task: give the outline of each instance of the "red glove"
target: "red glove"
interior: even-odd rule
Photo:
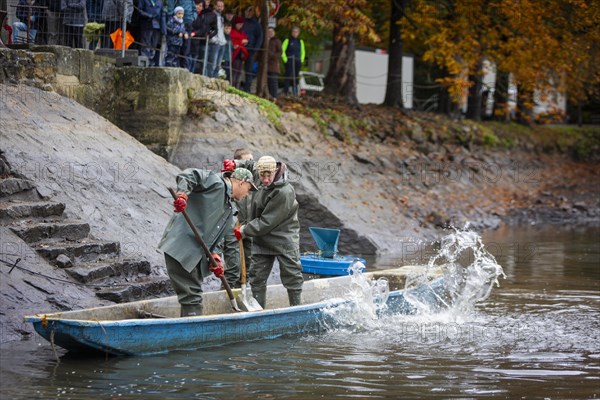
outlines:
[[[174,212],[178,213],[182,212],[186,209],[188,197],[186,194],[180,192],[178,193],[177,194],[177,198],[178,199],[174,200],[173,206],[174,204]]]
[[[218,278],[222,277],[224,274],[224,268],[222,262],[222,261],[219,255],[213,252],[212,256],[216,262],[217,266],[215,267],[211,265],[209,268],[210,271],[214,273],[214,275]]]
[[[236,166],[235,160],[231,160],[227,159],[223,161],[223,170],[222,168],[221,172],[232,172],[235,170]]]
[[[235,227],[234,229],[234,233],[237,240],[242,240],[243,236],[240,227]]]

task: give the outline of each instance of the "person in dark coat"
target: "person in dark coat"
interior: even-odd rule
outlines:
[[[181,317],[202,315],[202,280],[212,272],[218,277],[223,276],[224,270],[218,254],[224,235],[231,229],[233,216],[232,201],[244,199],[251,190],[256,190],[251,172],[241,167],[230,172],[220,173],[199,169],[186,169],[177,176],[177,199],[173,203],[175,213],[169,221],[159,245],[159,249],[164,252],[167,270],[181,306]],[[196,240],[193,232],[181,212],[186,210],[189,217],[219,265],[215,268],[209,265],[208,258]]]
[[[239,240],[248,237],[253,239],[252,248],[250,275],[250,283],[253,296],[264,309],[266,305],[267,293],[267,280],[273,267],[275,259],[279,261],[280,271],[280,277],[283,285],[287,290],[290,307],[300,305],[303,282],[302,267],[300,262],[299,241],[300,227],[298,217],[298,203],[296,199],[295,190],[287,178],[287,168],[285,164],[277,161],[271,156],[263,156],[257,162],[251,161],[241,161],[225,160],[224,169],[231,169],[231,163],[237,167],[244,167],[258,173],[261,184],[259,189],[253,196],[247,223],[235,228],[234,233]]]
[[[291,85],[292,89],[292,95],[297,96],[298,92],[297,88],[299,80],[299,74],[301,67],[305,59],[305,48],[303,40],[299,38],[300,30],[298,27],[294,27],[291,33],[291,37],[284,40],[282,44],[282,59],[285,64],[285,74],[284,93],[287,94]]]
[[[62,15],[61,11],[62,7],[62,0],[45,0],[46,11],[45,20],[46,24],[47,36],[45,43],[49,45],[58,45],[62,43],[61,30],[62,32]]]
[[[234,206],[237,211],[237,218],[234,218],[233,225],[224,238],[224,244],[223,253],[225,264],[225,277],[230,287],[235,288],[241,287],[241,264],[240,245],[238,240],[235,236],[234,230],[237,225],[242,225],[246,223],[253,192],[250,192],[247,197],[238,201],[234,201]],[[250,261],[252,240],[249,238],[243,239],[244,257],[247,275],[251,265]],[[253,160],[253,156],[249,149],[237,149],[234,153],[234,160]]]
[[[278,94],[278,85],[280,70],[280,65],[279,61],[282,54],[282,45],[281,40],[276,37],[274,27],[269,27],[267,32],[268,40],[268,66],[267,70],[268,80],[268,87],[270,95],[274,100]]]
[[[61,7],[63,22],[63,27],[62,44],[74,48],[83,48],[83,30],[85,23],[86,4],[85,0],[61,0]]]
[[[16,15],[19,20],[11,25],[13,29],[12,34],[12,43],[16,44],[21,43],[31,43],[35,42],[38,31],[39,30],[42,13],[39,8],[31,8],[28,6],[40,6],[35,0],[31,0],[31,4],[28,0],[19,0],[16,10]],[[29,35],[27,38],[28,25],[29,23]]]
[[[254,61],[255,55],[261,48],[263,44],[264,33],[260,24],[255,16],[254,7],[250,6],[245,9],[245,19],[243,31],[248,37],[248,42],[246,46],[248,50],[248,57],[244,63],[244,68],[245,74],[243,90],[249,93],[251,89],[252,82],[255,76],[254,69]]]
[[[190,38],[191,43],[190,48],[190,61],[189,70],[195,73],[198,60],[200,56],[200,50],[202,42],[206,43],[206,38],[208,33],[207,14],[205,11],[206,4],[204,0],[195,0],[196,10],[197,15],[191,26]]]
[[[142,47],[141,50],[141,54],[145,56],[151,61],[154,57],[155,51],[160,51],[158,47],[159,43],[163,10],[163,4],[162,0],[139,0],[138,12],[139,14],[140,42]]]
[[[197,61],[193,72],[203,74],[205,69],[204,60],[205,56],[209,56],[206,53],[208,46],[207,47],[208,40],[212,39],[217,34],[218,30],[217,15],[214,10],[214,7],[210,5],[210,0],[205,0],[202,15],[202,23],[207,32],[205,37],[198,40]]]

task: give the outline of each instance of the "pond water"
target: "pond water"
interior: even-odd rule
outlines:
[[[285,398],[453,398],[470,399],[493,398],[520,398],[583,399],[600,397],[600,229],[596,227],[559,228],[530,226],[497,230],[483,236],[483,241],[507,275],[486,300],[469,309],[462,309],[458,312],[409,316],[396,315],[314,335],[284,338],[148,357],[81,359],[60,353],[60,363],[56,360],[50,345],[41,338],[2,345],[0,362],[0,398],[62,398],[81,399],[104,398],[228,398],[244,399]],[[396,266],[401,260],[390,259],[376,268]]]

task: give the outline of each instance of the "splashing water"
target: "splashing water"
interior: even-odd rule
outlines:
[[[501,276],[505,278],[502,268],[485,248],[480,236],[474,231],[455,229],[455,232],[443,237],[440,243],[440,250],[429,261],[425,266],[417,272],[408,276],[405,285],[407,299],[415,308],[418,315],[429,315],[442,312],[455,316],[468,315],[473,311],[475,304],[484,300],[489,296],[494,285],[499,286],[498,278]],[[433,292],[437,301],[430,301],[431,297],[423,297],[418,295],[416,288],[425,285],[431,286],[431,281],[440,276],[440,270],[443,278],[443,290]]]
[[[485,300],[489,295],[494,285],[499,285],[498,278],[504,275],[502,268],[487,250],[478,234],[467,230],[457,230],[441,239],[439,251],[431,257],[426,265],[416,266],[406,278],[404,297],[413,308],[414,316],[405,315],[401,317],[410,321],[433,322],[443,322],[458,321],[472,313],[476,303]],[[374,281],[361,272],[364,265],[358,261],[350,266],[351,285],[344,297],[348,302],[344,305],[333,308],[327,311],[337,326],[341,325],[352,330],[373,329],[377,330],[384,329],[386,325],[385,320],[391,316],[386,313],[389,290],[388,282],[384,277]]]
[[[327,310],[327,313],[332,317],[334,321],[343,322],[343,325],[358,328],[373,327],[376,322],[379,318],[379,313],[385,310],[387,301],[389,294],[389,287],[387,279],[381,278],[374,281],[366,277],[363,273],[365,267],[363,263],[359,261],[354,261],[349,268],[351,283],[349,292],[345,294],[344,298],[350,301],[346,304]]]

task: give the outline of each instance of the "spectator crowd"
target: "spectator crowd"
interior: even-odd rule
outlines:
[[[300,70],[305,58],[304,42],[299,38],[300,30],[296,26],[292,30],[291,35],[282,42],[276,35],[275,27],[270,26],[265,34],[256,16],[254,6],[249,6],[242,10],[243,15],[237,15],[234,8],[227,9],[224,0],[18,0],[15,13],[18,20],[12,24],[11,43],[32,43],[69,46],[75,48],[87,47],[92,50],[100,48],[121,49],[122,27],[126,21],[127,32],[132,37],[130,49],[135,49],[148,60],[146,65],[184,68],[192,72],[215,78],[228,79],[234,87],[250,93],[257,73],[257,56],[262,49],[264,39],[268,41],[268,86],[271,97],[276,98],[278,94],[280,69],[284,69],[284,94],[291,92],[296,96]]]

